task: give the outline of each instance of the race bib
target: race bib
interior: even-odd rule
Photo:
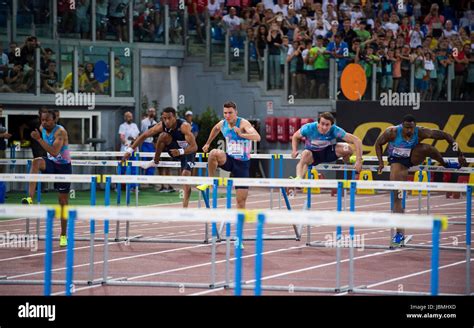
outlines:
[[[184,149],[188,147],[188,145],[187,141],[180,141],[178,140],[177,142],[179,146],[179,147]]]
[[[411,149],[403,148],[394,147],[393,150],[393,155],[395,155],[399,157],[409,157],[410,155]]]
[[[227,145],[227,152],[229,155],[238,156],[244,156],[244,145],[243,143],[235,142],[229,142]]]

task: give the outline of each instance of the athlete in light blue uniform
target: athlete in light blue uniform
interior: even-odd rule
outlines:
[[[236,178],[249,178],[251,141],[260,141],[261,137],[258,133],[246,119],[237,116],[237,105],[233,102],[226,102],[223,109],[224,119],[219,122],[214,126],[206,143],[202,148],[204,152],[208,152],[210,145],[220,132],[222,133],[226,141],[226,152],[214,148],[209,154],[208,165],[208,172],[209,176],[214,176],[217,167],[229,172]],[[241,209],[245,208],[245,204],[248,196],[248,187],[236,187],[237,208]],[[202,190],[207,187],[203,185],[197,187]]]
[[[66,130],[60,125],[56,124],[56,114],[53,110],[49,110],[41,114],[41,131],[36,130],[31,133],[31,137],[38,142],[47,153],[47,157],[40,157],[33,159],[30,174],[36,174],[40,172],[48,174],[72,174],[71,158],[68,146],[68,135]],[[66,182],[64,183],[55,183],[54,186],[59,192],[58,200],[60,205],[64,206],[68,205],[68,201],[70,188],[70,183]],[[67,228],[67,220],[61,217],[61,223],[60,246],[65,247],[67,244],[66,232]],[[22,201],[23,204],[32,204],[36,187],[36,182],[29,182],[29,197],[23,198]]]
[[[422,127],[417,127],[415,118],[411,115],[406,115],[403,119],[400,125],[387,128],[377,139],[375,143],[375,148],[379,163],[378,173],[381,174],[384,167],[383,156],[383,145],[388,144],[388,161],[391,167],[390,172],[390,181],[406,181],[408,174],[408,169],[412,166],[420,165],[428,157],[432,158],[445,167],[456,168],[467,165],[466,159],[451,135],[439,130],[433,130]],[[425,139],[445,140],[451,145],[454,152],[457,153],[459,162],[453,162],[445,160],[437,149],[431,145],[420,143]],[[403,246],[405,239],[404,229],[398,229],[392,240],[392,247]],[[393,213],[403,213],[401,192],[395,192]]]
[[[295,132],[292,138],[292,157],[295,158],[298,156],[298,146],[301,140],[305,137],[305,150],[301,153],[301,158],[296,168],[296,174],[297,178],[303,178],[308,170],[308,165],[316,165],[322,163],[327,163],[335,161],[341,157],[348,164],[351,156],[354,152],[348,143],[353,144],[355,148],[356,157],[355,168],[357,172],[360,172],[362,165],[362,144],[359,138],[345,131],[341,128],[334,124],[335,120],[332,114],[327,111],[319,115],[318,122],[305,124],[299,130]],[[347,142],[338,142],[339,139]]]

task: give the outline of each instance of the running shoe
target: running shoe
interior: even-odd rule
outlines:
[[[167,193],[168,191],[168,189],[163,186],[161,186],[159,190],[160,193]]]
[[[445,160],[445,167],[448,168],[452,168],[457,169],[461,168],[461,165],[457,162],[450,160]]]
[[[67,245],[67,237],[65,235],[61,235],[60,238],[60,243],[59,241],[60,247],[66,247]]]
[[[172,193],[177,191],[172,187],[172,186],[168,186],[167,191],[168,193]]]
[[[31,197],[25,197],[27,198],[23,198],[21,201],[22,204],[30,205],[33,204],[33,201]]]
[[[197,185],[196,188],[201,191],[205,191],[211,187],[211,185],[207,184],[203,184],[201,185]]]
[[[403,233],[398,232],[393,236],[391,244],[392,247],[400,247],[404,245],[404,243],[405,237]]]
[[[158,165],[154,160],[150,160],[150,161],[143,163],[140,165],[141,168],[146,169],[156,167],[158,167]]]

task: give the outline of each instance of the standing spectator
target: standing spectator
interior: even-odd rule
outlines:
[[[280,46],[282,43],[282,39],[283,33],[275,22],[268,33],[267,41],[269,48],[269,72],[270,88],[272,89],[281,88],[281,80],[280,57]]]
[[[436,86],[432,99],[436,101],[440,99],[440,96],[444,95],[446,77],[447,75],[447,68],[450,63],[449,59],[447,55],[447,48],[441,48],[437,50],[437,54],[435,58],[437,71]]]
[[[311,51],[314,51],[314,60],[313,65],[315,70],[316,82],[316,93],[315,98],[323,98],[323,99],[328,97],[328,92],[329,70],[329,57],[326,53],[325,55],[326,49],[324,46],[322,37],[317,37],[316,42],[316,46],[311,49]]]
[[[304,62],[302,56],[302,51],[304,50],[304,46],[298,41],[294,40],[292,45],[289,49],[287,59],[287,63],[288,61],[290,66],[291,82],[291,93],[297,98],[305,98],[303,93],[305,81],[304,70]]]
[[[276,14],[281,12],[285,18],[286,17],[288,16],[288,7],[285,3],[284,0],[277,0],[277,4],[271,9],[273,9],[273,13]]]
[[[348,46],[346,42],[342,41],[342,35],[339,31],[335,36],[335,41],[329,43],[326,49],[326,53],[330,55],[331,57],[336,59],[337,66],[338,72],[338,78],[346,65],[349,52]]]
[[[91,26],[89,9],[90,5],[90,0],[78,0],[76,6],[76,11],[75,9],[76,17],[76,25],[75,32],[80,34],[82,39],[90,38],[89,34],[90,32],[90,24]]]
[[[120,147],[120,151],[123,152],[129,147],[131,146],[140,133],[140,132],[137,126],[133,121],[133,114],[128,110],[124,115],[125,122],[120,125],[118,133],[120,138],[121,145]],[[131,170],[131,174],[134,175],[136,174],[136,169],[138,168],[132,166]],[[127,167],[122,165],[121,175],[125,174]],[[137,159],[135,155],[131,155],[130,160],[135,160]],[[133,183],[131,189],[133,189],[137,186]]]
[[[0,158],[2,159],[6,158],[6,149],[8,141],[8,139],[12,136],[6,129],[2,124],[2,122],[0,122]],[[0,165],[0,173],[6,173],[6,166],[4,165]],[[2,118],[3,112],[3,107],[0,103],[0,119]]]
[[[117,40],[121,42],[128,42],[127,23],[127,15],[126,15],[128,8],[129,4],[129,0],[110,0],[109,7],[109,15],[111,22],[115,29],[117,34]]]
[[[472,47],[468,54],[469,61],[468,68],[468,72],[466,80],[466,93],[465,100],[468,100],[473,101],[474,99],[474,58]],[[471,31],[471,35],[473,34]]]
[[[461,96],[463,95],[463,85],[465,78],[466,73],[467,75],[467,69],[469,62],[469,60],[467,56],[470,52],[470,44],[465,44],[461,51],[457,50],[457,57],[455,52],[453,52],[454,64],[455,77],[454,82],[454,95],[453,100],[461,100]]]
[[[388,90],[392,90],[393,86],[393,68],[395,60],[394,54],[394,50],[390,49],[389,49],[386,54],[381,57],[382,76],[381,85],[381,91],[383,92],[387,92]]]
[[[351,22],[349,18],[345,18],[343,22],[343,29],[341,32],[343,39],[348,45],[349,49],[352,49],[352,43],[353,41],[357,36],[356,32],[351,28]]]
[[[371,38],[371,34],[368,30],[367,32],[366,26],[367,24],[365,20],[361,20],[358,25],[358,28],[354,30],[357,36],[361,41],[361,42],[365,42],[367,40]]]
[[[420,29],[420,23],[416,23],[415,26],[414,30],[411,30],[409,34],[410,40],[410,48],[415,49],[419,46],[423,45],[422,44],[422,40],[424,36]]]
[[[418,46],[415,53],[416,55],[414,59],[415,71],[415,92],[416,92],[420,93],[421,97],[420,98],[422,99],[427,89],[427,84],[425,78],[427,71],[426,73],[424,62],[425,64],[425,55],[424,55],[422,46]]]
[[[99,40],[104,40],[106,36],[107,28],[107,24],[108,20],[107,16],[108,4],[109,0],[96,0],[96,39]]]
[[[446,38],[450,38],[450,37],[458,34],[457,31],[453,30],[453,24],[451,20],[447,20],[445,24],[445,28],[443,31],[443,37]]]
[[[193,112],[191,111],[186,111],[185,115],[185,119],[191,126],[191,131],[193,134],[196,139],[199,132],[199,126],[194,122],[193,121]]]
[[[264,51],[266,47],[267,43],[267,35],[268,33],[267,28],[265,24],[263,24],[258,27],[256,38],[256,48],[258,61],[258,65],[260,78],[261,80],[263,76],[264,54]]]
[[[392,73],[393,81],[393,91],[396,92],[400,92],[399,89],[399,84],[401,77],[401,64],[402,60],[400,56],[401,52],[401,48],[396,48],[395,51],[394,55],[393,70],[393,75]]]
[[[392,14],[390,17],[390,21],[384,25],[384,29],[387,30],[391,30],[395,36],[397,32],[399,27],[398,21],[398,17],[396,13],[392,13]]]
[[[145,133],[149,128],[157,123],[155,119],[156,115],[156,109],[152,107],[149,107],[147,113],[147,117],[144,118],[141,122],[141,126],[140,130],[141,134]],[[142,145],[141,150],[143,152],[155,152],[155,149],[153,141],[153,137],[152,137],[145,139]],[[146,175],[154,175],[155,170],[156,169],[152,167],[147,169],[146,170]],[[141,157],[145,160],[149,160],[149,158]]]
[[[208,2],[207,0],[187,0],[187,5],[190,25],[195,27],[199,42],[204,42],[204,28],[206,19],[205,14],[207,10]]]
[[[444,23],[445,19],[444,16],[439,14],[439,8],[438,4],[434,3],[431,6],[430,13],[425,17],[424,22],[424,23],[428,25],[429,31],[436,38],[442,35],[442,27]]]

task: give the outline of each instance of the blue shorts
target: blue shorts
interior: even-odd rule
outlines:
[[[411,161],[411,157],[399,157],[389,156],[388,159],[388,161],[390,164],[395,163],[399,163],[403,165],[407,168],[414,166],[412,162]]]
[[[56,163],[49,159],[45,157],[43,157],[44,161],[45,161],[46,167],[44,171],[42,171],[42,173],[49,174],[72,174],[72,167],[70,163],[66,164],[60,164]],[[54,188],[60,193],[69,193],[70,189],[71,183],[54,183]]]
[[[231,173],[233,178],[248,178],[250,175],[250,160],[245,161],[239,160],[237,160],[226,153],[226,162],[222,165],[218,167],[220,168]],[[244,186],[237,186],[239,187],[235,187],[235,189],[248,189],[248,187]]]
[[[336,161],[338,157],[335,150],[335,145],[331,145],[319,151],[313,151],[309,149],[312,153],[313,157],[313,163],[310,165],[316,165],[322,163],[328,163]]]

